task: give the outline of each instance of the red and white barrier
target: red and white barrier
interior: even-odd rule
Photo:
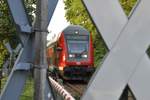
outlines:
[[[50,77],[49,76],[49,81],[50,79],[51,83],[56,91],[66,100],[75,100],[71,95],[70,93],[69,93],[60,85],[54,80]]]

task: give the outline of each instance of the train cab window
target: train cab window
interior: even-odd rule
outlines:
[[[73,60],[87,59],[88,57],[89,45],[89,41],[88,36],[79,35],[75,36],[71,35],[73,36],[67,36],[67,40],[68,54],[68,59]]]
[[[73,53],[80,54],[84,53],[88,51],[88,42],[86,41],[75,41],[69,40],[68,43],[68,49],[69,53]]]

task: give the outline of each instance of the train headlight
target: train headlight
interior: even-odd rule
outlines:
[[[75,57],[75,55],[73,54],[69,54],[70,59],[71,58]]]
[[[83,58],[87,58],[88,57],[87,54],[83,54],[82,56]]]

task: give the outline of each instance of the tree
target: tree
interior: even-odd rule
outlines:
[[[106,46],[105,43],[104,43],[102,38],[97,31],[94,25],[90,19],[90,18],[84,6],[83,5],[81,0],[64,0],[65,5],[66,15],[65,13],[66,18],[71,24],[80,25],[84,27],[89,30],[92,34],[93,38],[93,44],[95,47],[94,54],[95,62],[95,66],[98,66],[99,64],[99,62],[101,62],[105,55],[107,51],[108,51]],[[129,14],[137,0],[119,0],[122,7],[125,11],[125,12],[128,16]]]
[[[136,4],[137,0],[119,0],[121,5],[125,12],[127,16],[129,15],[131,11],[135,4]]]
[[[0,14],[1,12],[0,19],[0,52],[1,50],[0,55],[0,67],[2,67],[2,65],[6,59],[6,58],[8,55],[8,53],[4,45],[5,42],[10,42],[11,44],[13,40],[14,42],[14,39],[12,38],[16,37],[16,34],[12,34],[15,33],[15,30],[13,25],[11,21],[8,9],[6,2],[3,0],[1,0],[0,3]]]

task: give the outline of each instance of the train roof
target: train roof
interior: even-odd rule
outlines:
[[[63,30],[63,33],[66,34],[73,34],[77,32],[78,32],[78,34],[86,35],[90,34],[86,29],[81,26],[77,25],[71,25],[69,26]]]

